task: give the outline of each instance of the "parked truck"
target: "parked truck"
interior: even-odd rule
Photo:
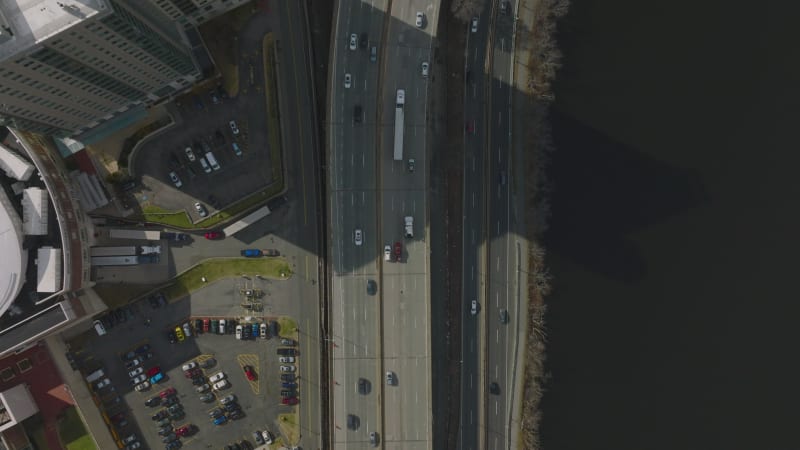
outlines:
[[[413,217],[411,216],[405,216],[404,218],[405,230],[405,237],[408,238],[413,238]]]

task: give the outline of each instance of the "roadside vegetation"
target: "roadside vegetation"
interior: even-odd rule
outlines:
[[[528,104],[521,106],[529,112],[530,124],[525,130],[526,136],[525,142],[529,143],[531,151],[525,153],[530,157],[524,162],[525,186],[527,236],[530,242],[528,292],[528,327],[525,345],[525,373],[523,391],[521,434],[522,448],[535,450],[541,448],[539,429],[542,413],[540,406],[547,377],[545,367],[546,351],[545,299],[551,290],[551,276],[545,262],[546,252],[540,241],[545,230],[550,216],[549,194],[551,185],[547,177],[550,155],[554,148],[548,118],[549,109],[553,100],[552,83],[561,64],[562,52],[558,49],[555,37],[558,20],[568,12],[569,0],[523,0],[521,7],[533,8],[535,19],[533,29],[518,29],[517,42],[523,41],[527,53],[519,57],[528,59],[522,63],[529,69],[527,81],[519,87],[525,90],[526,96],[518,95],[520,99],[528,99]]]
[[[187,270],[174,279],[170,285],[163,289],[165,296],[170,300],[181,298],[201,288],[205,285],[224,278],[232,278],[244,275],[253,276],[257,275],[262,277],[280,280],[287,280],[292,275],[288,264],[284,258],[216,258],[207,260]]]
[[[72,406],[65,410],[58,423],[58,433],[62,444],[68,450],[97,450],[93,440],[87,431],[82,420],[79,415],[76,407]]]

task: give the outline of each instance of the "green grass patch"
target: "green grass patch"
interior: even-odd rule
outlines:
[[[280,316],[277,321],[279,325],[280,331],[280,335],[286,337],[291,338],[297,340],[297,324],[294,320],[290,318],[285,316]]]
[[[300,428],[298,423],[297,414],[292,413],[290,414],[279,414],[278,418],[278,422],[282,437],[281,441],[286,445],[296,445],[300,437]]]
[[[97,449],[93,441],[89,435],[81,418],[78,413],[76,408],[73,406],[66,409],[59,421],[58,426],[58,431],[61,442],[65,445],[68,450],[88,450]]]
[[[225,278],[238,277],[244,274],[252,276],[257,275],[268,278],[283,280],[290,278],[292,273],[286,260],[282,258],[220,258],[207,260],[193,267],[177,277],[171,285],[164,289],[164,294],[170,299],[176,299],[181,298],[201,288],[206,284]],[[201,280],[204,276],[206,281]]]

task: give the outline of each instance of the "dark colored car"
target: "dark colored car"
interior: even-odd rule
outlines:
[[[298,385],[294,382],[283,382],[282,385],[283,389],[284,388],[296,389]]]
[[[498,383],[496,382],[492,382],[491,384],[490,382],[489,390],[491,394],[495,395],[499,395],[500,393],[500,388]]]
[[[353,114],[354,122],[358,124],[362,123],[363,113],[361,105],[355,105],[354,107]]]
[[[176,394],[176,392],[175,388],[171,387],[169,388],[164,390],[159,393],[159,396],[163,399]]]
[[[295,375],[293,374],[283,373],[285,374],[281,374],[281,381],[290,382],[291,382],[295,380]]]
[[[162,409],[155,414],[151,416],[151,419],[155,421],[159,421],[164,419],[169,416],[167,415],[169,414],[166,409]]]
[[[216,418],[223,415],[224,413],[220,408],[216,408],[212,410],[211,409],[208,414],[210,418]]]
[[[237,403],[233,402],[235,403],[230,403],[226,405],[224,405],[224,409],[228,412],[232,412],[235,411],[242,409],[241,408],[238,403]]]
[[[163,406],[168,407],[179,403],[181,401],[175,396],[170,396],[163,402]]]
[[[377,289],[377,283],[373,280],[368,280],[367,285],[367,291],[368,295],[376,295]]]
[[[195,319],[194,324],[194,328],[195,332],[199,334],[203,332],[203,321],[200,319]]]
[[[224,135],[220,130],[216,130],[214,134],[214,141],[216,145],[220,146],[224,145],[226,141]]]
[[[177,337],[174,331],[170,330],[171,331],[168,331],[167,335],[169,342],[173,344],[177,342]]]
[[[236,410],[228,415],[228,418],[232,420],[236,420],[240,419],[244,417],[244,413],[240,410]]]
[[[139,354],[146,353],[150,351],[151,347],[149,344],[144,344],[136,349],[135,352],[135,353]]]
[[[365,49],[367,48],[368,42],[368,34],[366,33],[361,33],[360,38],[359,45],[360,43],[360,48]]]
[[[193,425],[185,425],[174,431],[177,435],[182,437],[187,436],[191,434],[195,431],[195,429]]]
[[[362,378],[359,378],[358,383],[358,390],[360,394],[365,395],[369,392],[369,383],[366,379]]]
[[[296,392],[293,390],[282,390],[280,393],[281,397],[287,398],[296,396]]]
[[[172,433],[173,432],[171,424],[166,426],[159,429],[158,434],[160,436],[166,436]]]
[[[348,429],[355,430],[359,427],[360,423],[360,419],[356,416],[352,414],[348,414],[347,417],[347,425]]]
[[[173,433],[163,437],[162,439],[162,443],[166,443],[174,441],[178,439],[177,435]]]
[[[129,361],[130,361],[137,357],[137,355],[135,352],[131,351],[121,356],[121,359],[126,362]]]
[[[161,397],[157,396],[156,396],[149,398],[145,401],[145,405],[149,407],[151,407],[158,406],[161,402]]]
[[[277,350],[277,354],[281,356],[297,356],[297,350],[293,348],[278,348]]]

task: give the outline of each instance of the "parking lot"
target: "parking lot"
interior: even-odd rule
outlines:
[[[262,317],[260,312],[248,308],[249,319],[241,315],[202,316],[203,312],[221,312],[190,304],[188,299],[161,306],[155,297],[151,304],[147,299],[117,314],[107,335],[89,341],[83,350],[92,356],[91,365],[85,372],[102,368],[104,376],[92,383],[119,438],[135,435],[133,442],[140,442],[143,448],[161,448],[163,439],[178,439],[180,444],[206,448],[220,448],[237,443],[242,449],[258,444],[252,432],[268,430],[275,438],[286,437],[278,424],[279,414],[296,413],[297,406],[282,404],[281,393],[299,396],[293,377],[298,375],[296,361],[280,363],[277,354],[279,348],[296,350],[295,334],[282,343],[280,337],[261,338],[261,322],[269,332],[270,319],[274,319],[273,329],[279,326],[275,316]],[[130,381],[130,371],[137,372],[140,366],[143,377],[160,371],[164,378],[151,387],[138,391]],[[238,340],[236,327],[231,326],[231,319],[242,325],[248,324],[252,335],[252,324],[256,323],[259,336]],[[225,385],[216,389],[211,386],[219,380],[208,378],[220,373]],[[186,377],[184,368],[201,375],[194,381]],[[229,395],[235,395],[235,401],[222,405],[219,401]],[[242,304],[230,305],[228,311],[243,312]],[[175,393],[160,400],[159,393],[173,389]],[[219,334],[221,319],[226,319],[225,334]],[[187,336],[182,325],[190,321],[189,330],[192,336]],[[152,406],[146,406],[145,402],[152,397],[159,397]],[[280,365],[292,367],[293,372],[281,372]],[[180,437],[173,434],[182,427],[187,435]],[[197,333],[194,321],[198,319],[201,332]],[[214,424],[215,417],[224,417],[219,425]],[[97,383],[105,384],[106,377],[110,385],[96,388]],[[159,421],[166,427],[159,436]],[[243,369],[249,365],[250,380]],[[216,326],[217,333],[211,333],[212,324]],[[181,334],[177,334],[176,326],[181,327]]]
[[[140,202],[151,202],[167,210],[186,210],[194,221],[201,219],[193,205],[198,200],[212,213],[228,204],[269,185],[273,182],[266,128],[262,123],[250,123],[246,98],[228,98],[223,91],[213,87],[180,97],[170,109],[177,124],[144,142],[134,155],[132,165],[139,184],[129,192]],[[217,164],[205,155],[210,151]],[[172,172],[177,178],[171,179]]]

